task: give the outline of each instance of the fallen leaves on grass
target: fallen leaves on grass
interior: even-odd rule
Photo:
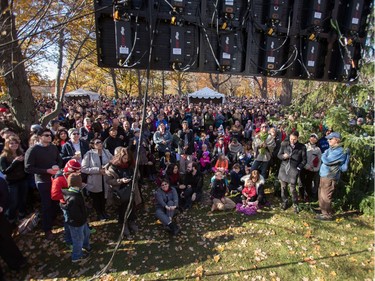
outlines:
[[[202,265],[200,266],[198,266],[195,270],[195,276],[200,277],[202,277],[204,273],[204,269]]]
[[[268,258],[267,254],[260,249],[259,248],[255,250],[254,253],[255,258],[253,258],[257,261],[260,261],[264,260]]]
[[[216,263],[218,263],[219,262],[221,258],[220,255],[215,255],[214,258],[213,258]]]

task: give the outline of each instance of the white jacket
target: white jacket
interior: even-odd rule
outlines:
[[[321,156],[322,154],[320,148],[315,144],[311,144],[310,142],[305,144],[306,148],[307,163],[306,164],[304,167],[304,169],[311,171],[318,172],[320,168],[321,162]],[[317,156],[319,160],[318,162],[317,160],[317,165],[314,165],[314,160]]]
[[[102,154],[102,164],[100,163],[100,159],[97,150],[92,149],[86,153],[82,161],[82,165],[81,172],[88,174],[87,183],[86,189],[91,192],[98,193],[102,191],[102,175],[99,170],[105,165],[109,163],[113,156],[107,149],[103,149]],[[107,177],[108,176],[104,175],[104,185],[105,199],[108,195],[108,189],[109,187],[107,183]]]

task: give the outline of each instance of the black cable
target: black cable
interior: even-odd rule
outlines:
[[[133,181],[132,184],[132,188],[130,197],[129,202],[132,202],[134,198],[134,193],[137,180],[137,176],[139,169],[140,149],[142,145],[141,141],[143,137],[143,129],[145,124],[146,110],[148,99],[148,93],[150,81],[151,61],[152,56],[153,44],[155,33],[155,28],[153,28],[153,25],[151,9],[149,9],[149,18],[150,42],[149,51],[148,66],[146,72],[146,85],[145,94],[143,100],[142,121],[141,125],[137,151],[136,154],[136,158]],[[125,212],[124,216],[124,220],[120,234],[117,243],[110,259],[103,269],[102,269],[96,274],[88,280],[93,280],[98,278],[104,274],[108,269],[111,264],[118,249],[121,243],[125,229],[127,221],[133,208],[132,204],[129,203]]]

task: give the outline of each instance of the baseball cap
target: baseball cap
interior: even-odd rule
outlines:
[[[327,136],[326,137],[327,139],[338,138],[336,139],[341,139],[341,137],[340,133],[336,132],[333,132],[331,133]]]

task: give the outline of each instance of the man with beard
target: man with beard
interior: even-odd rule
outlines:
[[[182,128],[183,129],[178,132],[179,141],[178,148],[178,152],[181,156],[180,163],[180,172],[181,174],[185,174],[186,168],[188,162],[192,161],[192,155],[195,151],[194,146],[194,135],[193,131],[189,128],[188,123],[185,119],[182,123]]]
[[[194,162],[195,163],[191,162],[187,165],[187,172],[184,179],[184,184],[186,187],[187,192],[185,192],[185,199],[186,203],[185,205],[186,209],[190,209],[192,205],[193,202],[199,202],[202,200],[203,188],[203,177],[201,173],[198,168],[198,164]]]

